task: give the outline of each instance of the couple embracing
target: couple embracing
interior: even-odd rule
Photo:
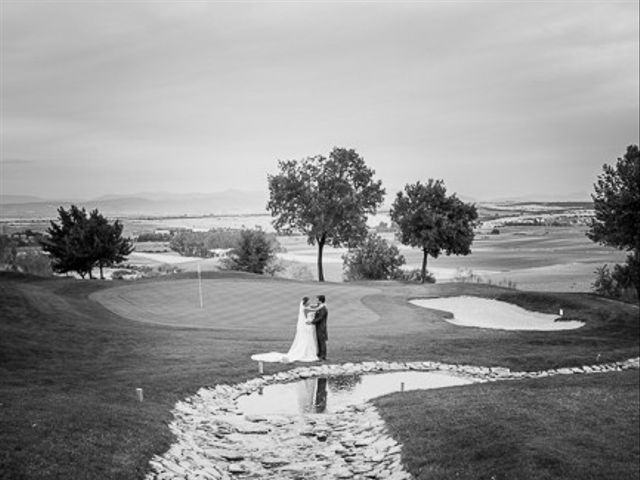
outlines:
[[[327,323],[328,311],[326,305],[326,300],[324,295],[317,295],[317,303],[310,303],[308,297],[303,297],[300,304],[295,336],[292,344],[286,356],[286,361],[307,361],[326,360],[326,342],[328,338],[327,327]]]
[[[297,361],[308,362],[326,360],[327,324],[328,312],[324,295],[318,295],[315,302],[311,303],[309,297],[303,297],[300,303],[294,339],[289,350],[286,354],[274,352],[252,355],[252,360],[268,362],[293,362]]]

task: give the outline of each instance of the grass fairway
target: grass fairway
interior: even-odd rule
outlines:
[[[151,454],[164,452],[172,440],[167,425],[173,404],[203,386],[241,381],[256,375],[256,365],[249,358],[252,353],[287,350],[292,337],[296,306],[301,293],[326,293],[329,300],[329,357],[332,362],[374,360],[431,360],[482,365],[500,365],[518,369],[537,369],[593,363],[599,353],[601,362],[638,356],[638,309],[634,307],[580,294],[539,294],[511,291],[480,285],[405,286],[391,283],[377,283],[349,286],[308,284],[229,274],[211,274],[205,280],[208,289],[224,285],[222,301],[237,304],[236,309],[221,315],[209,296],[202,317],[167,325],[162,306],[179,312],[188,303],[193,309],[194,297],[185,297],[194,286],[194,274],[121,285],[131,287],[114,293],[116,283],[67,279],[41,280],[0,273],[0,478],[141,479]],[[562,332],[499,332],[457,327],[443,321],[442,313],[408,305],[409,297],[472,294],[505,300],[550,313],[564,307],[566,315],[588,322],[582,329]],[[154,315],[140,318],[144,303],[119,312],[128,291],[138,299],[159,297]],[[134,388],[144,387],[145,402],[137,403]],[[268,365],[268,372],[289,368],[283,365]],[[620,404],[628,409],[637,407],[620,398]],[[255,310],[255,302],[266,307]]]
[[[639,409],[640,405],[638,371],[628,371],[607,375],[588,375],[475,385],[469,387],[444,389],[440,391],[415,391],[383,397],[375,401],[393,434],[403,445],[403,461],[417,479],[441,480],[453,478],[463,480],[488,479],[548,479],[569,480],[608,479],[626,480],[637,479],[640,468]]]

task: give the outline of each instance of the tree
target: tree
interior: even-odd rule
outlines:
[[[470,247],[474,238],[474,233],[473,229],[478,216],[475,205],[465,203],[458,199],[455,194],[447,196],[446,189],[442,180],[429,179],[428,183],[424,184],[418,183],[405,185],[404,192],[398,192],[390,212],[391,219],[399,226],[398,238],[403,244],[422,249],[423,257],[421,272],[422,283],[424,283],[427,271],[427,258],[430,254],[435,259],[444,251],[448,255],[466,255],[470,253]]]
[[[103,267],[110,266],[122,262],[133,250],[133,243],[128,239],[122,237],[123,225],[117,220],[112,224],[95,209],[90,213],[89,220],[89,233],[88,237],[91,244],[90,249],[100,271],[100,278],[104,280]]]
[[[595,217],[591,222],[587,235],[592,241],[611,246],[629,252],[626,260],[626,264],[618,269],[616,276],[622,287],[629,286],[634,287],[640,300],[640,153],[637,145],[627,146],[627,151],[623,157],[618,159],[615,166],[603,165],[603,171],[594,185],[595,192],[592,197],[594,203]]]
[[[88,274],[91,279],[93,266],[99,265],[101,278],[104,278],[102,268],[117,262],[123,261],[133,249],[131,240],[122,238],[122,226],[117,220],[112,226],[96,209],[88,216],[85,209],[72,205],[68,211],[62,207],[58,208],[59,222],[51,221],[46,235],[40,242],[43,250],[49,254],[52,260],[52,267],[55,272],[64,273],[75,271],[83,278]]]
[[[319,282],[324,281],[322,258],[324,245],[356,247],[367,235],[366,219],[368,214],[375,214],[383,199],[385,193],[380,181],[373,181],[374,170],[367,167],[363,159],[352,149],[334,148],[328,158],[321,156],[310,157],[299,161],[293,160],[278,162],[280,172],[276,175],[268,175],[270,197],[267,207],[275,218],[273,224],[277,231],[285,234],[296,232],[306,235],[309,244],[318,246],[317,265]]]
[[[258,274],[269,273],[273,273],[278,269],[275,265],[276,255],[279,246],[274,238],[269,236],[261,230],[242,230],[236,247],[231,251],[229,256],[224,260],[224,266],[229,269],[254,273]]]
[[[347,280],[361,280],[365,279],[374,280],[383,280],[395,278],[401,266],[405,264],[405,260],[395,245],[390,245],[387,241],[377,234],[369,234],[363,243],[343,256],[343,264],[345,272],[345,276]]]
[[[89,250],[88,233],[88,217],[85,209],[72,205],[68,211],[62,207],[58,207],[59,223],[51,221],[45,237],[41,241],[42,249],[49,254],[52,259],[52,268],[55,272],[64,273],[75,271],[83,278],[88,274],[92,278],[91,272],[94,261]]]

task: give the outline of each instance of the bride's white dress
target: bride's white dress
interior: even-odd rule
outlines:
[[[298,317],[295,336],[288,353],[272,352],[252,355],[251,359],[256,361],[271,362],[292,362],[297,361],[308,362],[317,361],[317,347],[316,330],[314,324],[307,324],[306,322],[313,319],[314,312],[310,312],[307,319],[304,313],[304,307],[301,301]]]

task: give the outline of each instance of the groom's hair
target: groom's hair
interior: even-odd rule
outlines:
[[[323,295],[318,295],[317,298],[321,303],[325,303],[325,296]]]
[[[304,304],[305,304],[309,301],[309,297],[306,296],[302,298],[303,305]]]

